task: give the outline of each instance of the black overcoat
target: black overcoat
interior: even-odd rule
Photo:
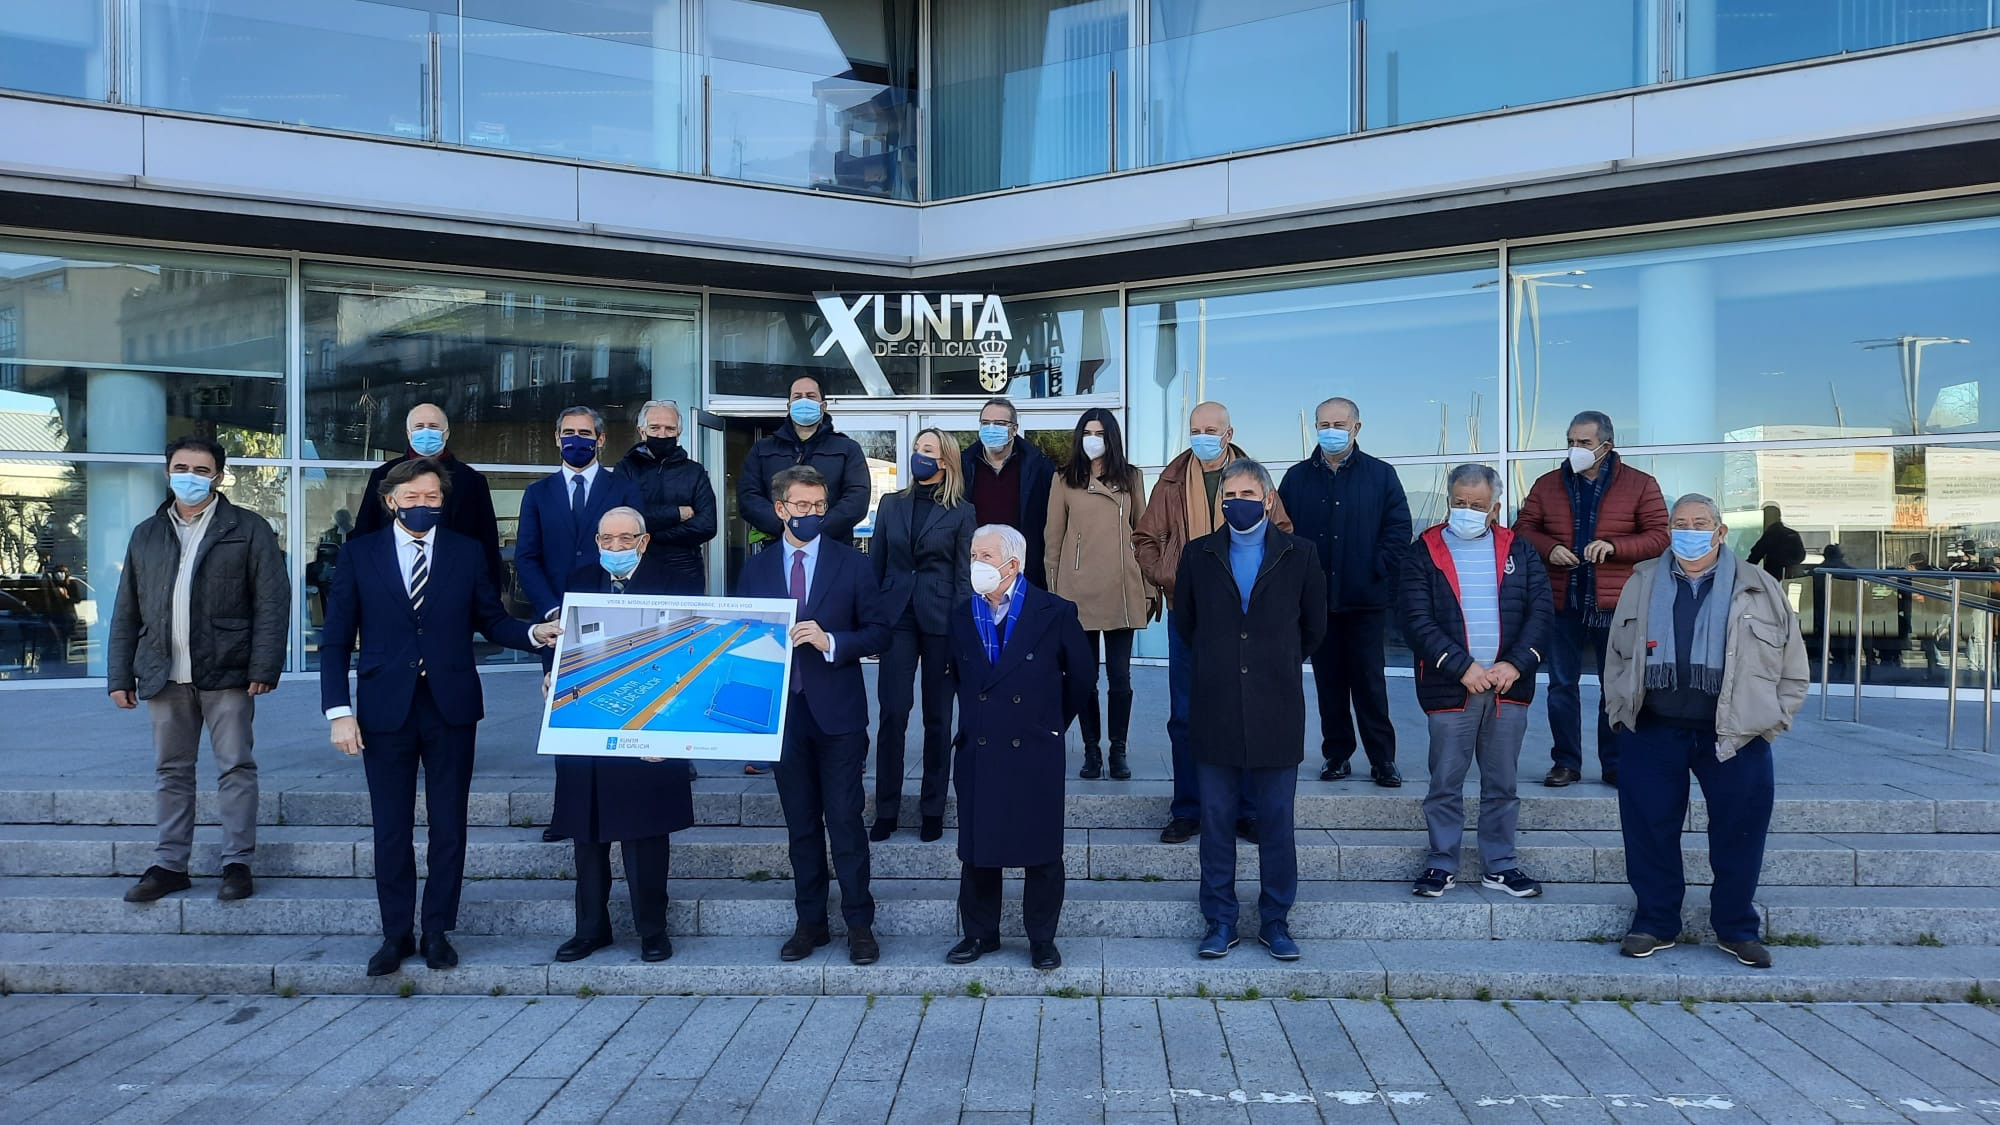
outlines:
[[[1189,734],[1197,762],[1237,768],[1295,767],[1302,761],[1306,717],[1301,663],[1318,647],[1328,626],[1326,575],[1309,540],[1277,530],[1266,522],[1264,553],[1246,615],[1229,559],[1230,531],[1225,529],[1188,543],[1177,570],[1173,619],[1188,644],[1193,666]]]
[[[969,599],[958,606],[950,621],[951,662],[957,690],[959,729],[956,739],[953,781],[957,798],[959,856],[964,862],[983,867],[1026,867],[1062,858],[1066,768],[1065,730],[1090,699],[1098,664],[1081,628],[1074,604],[1031,585],[1025,591],[1018,621],[1010,621],[998,663],[988,663]]]
[[[551,829],[581,843],[633,840],[666,835],[694,824],[691,763],[676,758],[654,763],[627,757],[560,755],[554,757],[556,781]],[[648,554],[625,587],[625,594],[666,594],[675,579],[671,570]],[[565,588],[570,593],[613,593],[610,577],[599,566],[575,570]],[[552,659],[552,650],[546,650],[545,665]]]

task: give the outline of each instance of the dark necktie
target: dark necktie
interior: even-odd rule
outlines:
[[[428,576],[426,544],[424,540],[411,540],[416,551],[410,572],[410,597],[413,610],[420,613],[423,607]],[[420,649],[418,663],[420,675],[425,672],[424,662]]]
[[[614,594],[622,594],[625,592],[626,580],[622,579],[613,578],[611,583]]]
[[[808,594],[805,564],[806,553],[802,550],[795,550],[789,577],[789,595],[795,600],[801,614],[804,610]]]
[[[580,473],[572,475],[572,512],[580,512],[584,509],[586,500],[584,476]]]

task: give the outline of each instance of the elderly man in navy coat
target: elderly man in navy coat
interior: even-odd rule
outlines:
[[[1081,628],[1075,605],[1032,585],[1023,573],[1029,552],[1023,533],[1007,525],[985,525],[974,531],[970,582],[976,595],[951,615],[951,661],[957,686],[960,722],[955,758],[959,855],[962,862],[959,908],[966,936],[946,954],[950,964],[967,964],[999,948],[1002,868],[1024,868],[1023,914],[1033,967],[1049,972],[1062,964],[1054,939],[1064,894],[1063,839],[1066,729],[1093,696],[1097,659]]]
[[[475,628],[493,643],[525,651],[550,645],[560,630],[553,622],[530,626],[507,615],[491,582],[479,542],[439,526],[450,486],[446,469],[426,458],[399,463],[384,476],[380,497],[394,519],[388,530],[355,536],[340,551],[322,634],[320,672],[322,703],[333,744],[345,754],[362,756],[368,786],[375,845],[375,878],[385,941],[367,963],[369,976],[389,975],[420,948],[430,969],[452,969],[459,958],[445,935],[456,926],[466,846],[466,823],[477,724],[483,716],[483,697],[470,637]],[[410,933],[417,917],[417,881],[413,846],[415,805],[419,767],[424,774],[428,829],[428,867],[421,908],[422,945]],[[360,643],[357,692],[350,694],[348,674],[358,638]]]
[[[782,537],[744,562],[737,591],[742,597],[793,598],[799,607],[791,633],[792,661],[776,785],[787,828],[795,891],[796,930],[779,951],[782,961],[799,961],[830,942],[828,850],[841,887],[850,961],[865,966],[880,958],[879,944],[873,934],[874,904],[869,888],[869,844],[863,821],[863,776],[868,750],[868,700],[860,661],[887,648],[893,630],[870,563],[857,549],[827,537],[828,490],[825,478],[813,466],[800,464],[777,471],[769,486]]]
[[[684,760],[583,755],[557,756],[552,831],[573,840],[576,881],[574,936],[557,948],[556,962],[574,962],[612,944],[610,844],[618,841],[643,961],[665,961],[674,952],[666,928],[671,833],[693,825],[692,766]],[[681,579],[667,564],[647,553],[651,542],[641,511],[618,506],[599,519],[596,535],[598,562],[571,575],[565,588],[572,593],[659,595],[673,592]],[[545,673],[553,664],[553,651],[544,654]]]

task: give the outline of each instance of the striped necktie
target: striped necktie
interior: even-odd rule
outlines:
[[[412,539],[416,554],[410,570],[409,593],[413,609],[420,611],[423,607],[428,574],[427,555],[425,549],[426,541]]]

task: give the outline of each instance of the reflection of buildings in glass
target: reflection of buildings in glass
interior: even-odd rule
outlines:
[[[203,430],[239,452],[263,456],[282,455],[282,446],[254,442],[254,436],[272,437],[283,432],[284,336],[282,282],[275,278],[216,270],[159,267],[153,284],[129,289],[118,306],[122,362],[152,368],[185,369],[152,377],[165,399],[166,418],[199,420]],[[134,389],[121,379],[119,393]]]

